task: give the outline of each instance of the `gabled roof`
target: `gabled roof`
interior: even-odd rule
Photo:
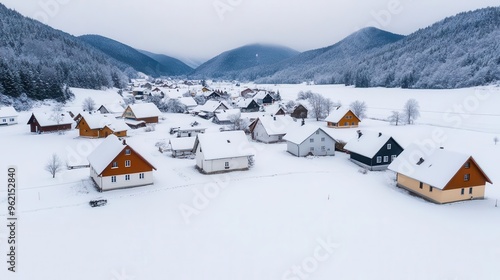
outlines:
[[[108,165],[127,147],[133,150],[140,156],[140,154],[128,144],[124,144],[118,137],[112,134],[107,137],[87,158],[88,162],[94,169],[98,175],[101,175]],[[157,169],[153,165],[141,156],[143,160],[149,164],[153,169]]]
[[[114,132],[117,132],[128,131],[130,127],[124,122],[126,121],[120,120],[113,120],[112,122],[106,125],[109,128]]]
[[[268,95],[270,94],[265,91],[260,91],[254,95],[253,98],[254,99],[263,99]]]
[[[349,111],[360,121],[359,117],[358,117],[349,108],[341,107],[337,107],[337,108],[333,110],[330,114],[325,120],[325,121],[334,123],[338,123]]]
[[[248,108],[249,105],[253,102],[255,102],[255,100],[250,98],[246,99],[242,98],[237,101],[236,106],[239,108]]]
[[[444,189],[449,182],[469,159],[475,162],[471,156],[466,154],[456,152],[443,149],[436,149],[430,150],[426,147],[422,147],[415,144],[412,144],[403,151],[388,167],[388,169],[440,189]],[[491,183],[491,182],[484,172],[477,165],[479,169],[483,174],[488,182]]]
[[[98,110],[100,110],[102,107],[106,109],[109,113],[114,114],[119,114],[123,113],[124,109],[120,104],[116,103],[113,103],[109,104],[105,104],[100,106]]]
[[[318,130],[322,131],[331,138],[336,141],[335,138],[326,131],[320,127],[312,125],[305,125],[296,128],[290,129],[286,134],[283,139],[292,143],[300,145],[301,144]]]
[[[269,136],[276,135],[284,135],[294,127],[298,128],[302,123],[295,121],[292,117],[288,116],[282,116],[280,115],[275,117],[271,116],[263,116],[258,118],[257,122],[261,124],[264,128]]]
[[[11,117],[18,116],[18,112],[16,111],[14,107],[0,107],[0,117]]]
[[[194,145],[195,143],[196,137],[182,137],[180,138],[171,138],[169,142],[170,142],[171,148],[172,150],[177,151],[186,150],[184,151],[193,150]]]
[[[220,121],[231,121],[231,116],[235,115],[240,116],[241,116],[241,112],[240,109],[229,109],[225,110],[215,111],[215,117]]]
[[[247,137],[243,131],[228,131],[224,132],[208,133],[202,134],[198,134],[194,147],[195,151],[200,144],[204,155],[204,160],[209,160],[231,158],[245,157],[253,155],[252,149],[249,149],[250,145]]]
[[[212,95],[213,94],[214,94],[220,97],[220,94],[218,92],[214,91],[206,91],[202,93],[203,96],[208,97]]]
[[[82,120],[85,120],[88,125],[90,129],[94,130],[95,129],[101,129],[111,122],[108,118],[103,116],[104,115],[96,114],[95,114],[84,113],[80,114],[82,118],[79,121],[76,127],[77,128],[79,128],[79,126]]]
[[[43,127],[60,125],[64,125],[71,124],[74,122],[72,118],[68,114],[64,113],[62,113],[62,118],[59,123],[59,124],[55,121],[53,117],[53,113],[39,112],[33,112],[28,124],[30,124],[33,117],[37,120],[38,124]]]
[[[363,131],[359,133],[362,133],[361,137],[357,136],[349,141],[345,146],[344,149],[357,154],[364,156],[368,158],[373,158],[377,153],[391,138],[397,143],[391,136],[371,131]]]
[[[196,112],[215,112],[221,104],[227,109],[228,107],[222,102],[213,100],[209,100],[203,105],[198,105],[195,109]]]
[[[158,117],[162,115],[161,111],[157,108],[155,104],[151,103],[138,103],[134,104],[127,105],[132,111],[135,117],[138,118],[143,118]]]
[[[194,107],[198,105],[193,97],[181,97],[177,100],[179,100],[179,102],[187,107]]]

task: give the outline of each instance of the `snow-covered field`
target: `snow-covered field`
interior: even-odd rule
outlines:
[[[499,183],[500,145],[494,145],[493,138],[500,135],[500,119],[497,107],[500,102],[500,87],[453,90],[356,89],[337,86],[267,85],[278,90],[284,99],[294,99],[300,90],[312,90],[347,105],[356,99],[367,102],[369,118],[385,119],[392,110],[400,110],[407,98],[418,99],[422,116],[413,126],[392,126],[381,120],[365,119],[360,128],[391,134],[404,146],[416,141],[472,154],[494,183],[486,188],[486,199],[446,205],[436,205],[415,197],[396,187],[392,172],[371,172],[364,174],[340,152],[335,157],[296,158],[287,153],[285,144],[268,145],[252,142],[257,164],[250,170],[216,175],[202,175],[195,169],[193,159],[175,159],[159,152],[155,143],[168,140],[170,127],[187,125],[195,120],[216,132],[216,125],[190,115],[166,114],[154,131],[130,130],[128,143],[141,149],[157,168],[154,185],[139,188],[98,193],[89,182],[89,169],[64,170],[53,179],[43,168],[52,153],[56,153],[72,165],[86,162],[86,157],[102,140],[80,139],[76,130],[63,134],[31,134],[26,123],[31,113],[21,112],[18,126],[0,127],[1,183],[6,181],[7,165],[18,166],[18,273],[7,272],[7,262],[1,261],[0,279],[100,279],[111,280],[146,279],[489,279],[500,278],[500,208],[494,205],[500,197]],[[75,90],[77,97],[68,107],[78,108],[85,97],[91,96],[99,103],[111,103],[121,98],[116,93]],[[6,182],[0,192],[0,256],[6,261]],[[348,140],[356,135],[356,128],[333,131],[339,139]],[[91,208],[87,201],[101,197],[109,200],[105,207]],[[167,93],[172,98],[183,91]],[[313,120],[307,121],[313,124],[326,126]]]

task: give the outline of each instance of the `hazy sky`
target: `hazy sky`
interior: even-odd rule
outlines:
[[[99,34],[119,41],[136,48],[183,58],[207,59],[227,50],[251,43],[269,43],[283,45],[302,51],[323,47],[333,44],[359,29],[368,26],[374,26],[392,32],[406,35],[444,18],[461,12],[489,6],[499,6],[499,0],[351,0],[202,0],[145,0],[139,1],[119,0],[0,0],[2,4],[17,11],[26,16],[37,19],[53,27],[77,36],[85,34]]]

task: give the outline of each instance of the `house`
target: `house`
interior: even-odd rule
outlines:
[[[218,110],[226,110],[230,108],[223,102],[213,100],[209,100],[203,105],[198,105],[198,106],[194,108],[193,112],[199,116],[206,119],[209,119],[214,116],[215,112]]]
[[[124,109],[120,104],[116,103],[111,103],[113,104],[105,104],[100,106],[97,111],[98,111],[102,114],[107,114],[122,115],[124,111]]]
[[[105,138],[109,135],[113,134],[119,137],[127,137],[127,131],[129,128],[125,123],[125,122],[117,120],[113,118],[109,118],[101,115],[91,114],[83,114],[82,117],[77,124],[75,128],[79,129],[79,133],[80,137],[99,138]]]
[[[335,145],[337,142],[331,135],[321,128],[310,125],[305,125],[290,130],[283,138],[287,143],[287,151],[292,154],[299,157],[304,157],[309,155],[318,156],[331,156],[335,155]]]
[[[299,127],[300,123],[288,116],[262,116],[257,119],[250,127],[250,131],[253,140],[265,143],[272,143],[281,142],[286,133],[294,127]]]
[[[332,111],[329,116],[324,120],[327,122],[327,127],[337,128],[341,128],[358,127],[358,126],[361,121],[350,109],[341,107],[338,107]]]
[[[480,199],[484,198],[486,181],[491,184],[491,181],[472,156],[465,154],[439,148],[431,149],[413,144],[408,147],[389,165],[388,169],[397,173],[397,186],[430,201],[441,204],[474,199]]]
[[[109,135],[87,158],[90,165],[90,175],[100,191],[104,191],[116,189],[128,188],[153,184],[153,170],[157,169],[135,149],[114,135]]]
[[[286,115],[286,110],[279,104],[273,104],[275,105],[270,105],[265,107],[265,112],[273,116],[282,115]]]
[[[172,152],[172,156],[175,158],[188,156],[193,154],[193,149],[196,138],[197,137],[184,137],[180,138],[173,138],[169,140],[169,145]]]
[[[201,133],[205,133],[206,129],[207,128],[197,127],[188,127],[184,128],[178,127],[176,128],[171,128],[171,133],[169,134],[173,134],[175,133],[178,138],[193,137]]]
[[[130,128],[132,129],[136,129],[146,127],[147,125],[145,121],[137,121],[130,119],[124,119],[124,123]]]
[[[10,125],[17,124],[18,122],[18,114],[14,107],[0,107],[0,125]]]
[[[151,103],[138,103],[136,104],[132,104],[128,105],[122,115],[123,118],[139,121],[143,121],[147,123],[159,123],[159,118],[162,114],[155,104]]]
[[[257,104],[266,106],[269,105],[273,104],[274,100],[273,98],[268,92],[264,91],[259,91],[258,93],[254,95],[253,99],[257,102]]]
[[[258,112],[260,108],[260,107],[257,102],[253,99],[241,99],[236,102],[236,106],[242,111],[240,112]]]
[[[254,93],[254,90],[253,90],[249,88],[244,89],[246,90],[241,91],[240,96],[244,98],[246,98],[253,97]]]
[[[214,91],[213,92],[207,91],[208,92],[203,92],[202,94],[206,101],[207,100],[219,100],[221,99],[221,95],[218,92]]]
[[[185,106],[187,111],[191,111],[198,105],[193,97],[181,97],[177,100],[179,100],[179,102]]]
[[[350,160],[360,166],[369,170],[375,171],[380,170],[386,170],[389,164],[396,159],[397,156],[404,150],[400,144],[391,136],[385,134],[369,131],[358,131],[358,135],[344,146],[344,149],[348,151],[350,155]]]
[[[304,119],[307,118],[308,114],[308,110],[304,105],[300,104],[296,106],[290,111],[290,116],[294,118],[300,119]]]
[[[54,113],[50,114],[46,113],[32,113],[32,114],[27,124],[30,125],[30,131],[36,133],[51,132],[60,131],[71,130],[73,122],[74,122],[72,118],[67,114],[63,113]]]
[[[241,117],[241,113],[239,109],[229,109],[227,110],[220,110],[216,111],[214,117],[212,121],[217,124],[222,125],[229,125],[233,123],[237,118]]]
[[[224,132],[199,134],[196,139],[193,150],[196,154],[196,166],[201,172],[206,174],[230,171],[239,170],[245,170],[249,168],[249,157],[254,156],[249,142],[244,132],[242,131],[228,131]]]

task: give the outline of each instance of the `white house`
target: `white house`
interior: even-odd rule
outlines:
[[[229,171],[240,170],[245,170],[249,168],[249,157],[253,156],[253,150],[244,132],[242,131],[229,131],[225,132],[199,134],[196,139],[193,150],[196,154],[196,165],[202,172],[206,174]]]
[[[0,125],[10,125],[17,124],[18,122],[18,114],[14,107],[0,107]]]
[[[253,140],[265,143],[274,143],[282,141],[286,133],[293,128],[298,128],[300,125],[300,123],[289,116],[273,116],[265,115],[267,116],[262,116],[257,119],[254,124],[251,125],[250,130]]]
[[[321,128],[309,125],[305,125],[298,128],[295,128],[291,130],[282,138],[287,141],[287,151],[295,156],[302,157],[310,155],[319,156],[331,156],[335,155],[335,145],[337,142],[331,135]]]
[[[187,111],[191,111],[198,105],[193,97],[180,97],[179,99],[178,97],[179,102],[185,106],[187,110]]]
[[[223,102],[212,100],[208,100],[205,104],[196,106],[193,110],[198,116],[208,119],[214,116],[215,112],[218,110],[225,110],[229,109],[229,106],[228,106]]]
[[[93,180],[101,191],[105,191],[109,190],[134,187],[153,184],[153,170],[157,170],[154,166],[133,148],[124,141],[120,141],[115,135],[109,135],[87,158],[90,165],[90,175]]]
[[[173,138],[169,140],[169,143],[172,154],[173,157],[178,158],[176,157],[181,157],[192,154],[193,149],[196,138],[197,137],[182,137],[180,138]]]

